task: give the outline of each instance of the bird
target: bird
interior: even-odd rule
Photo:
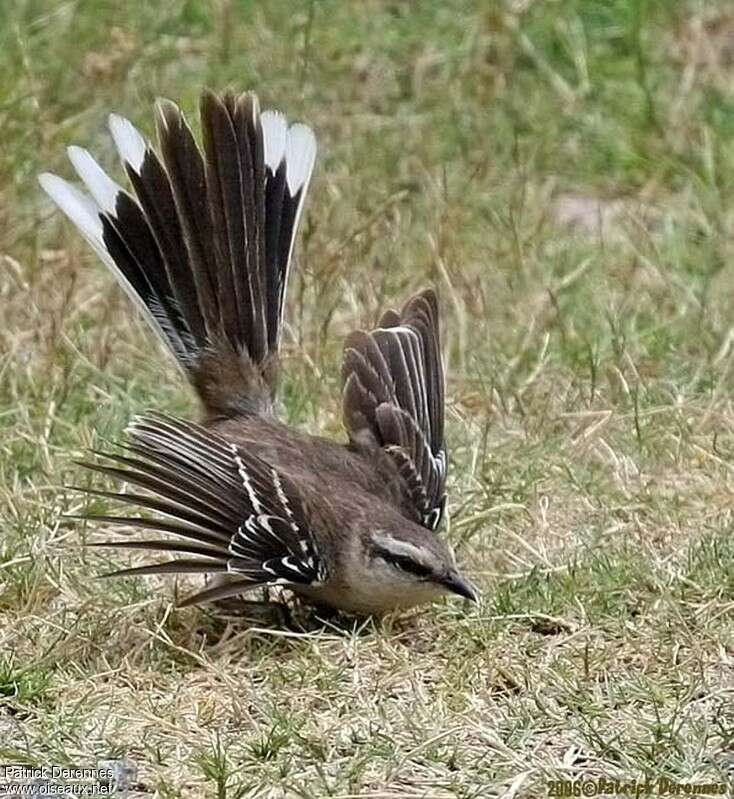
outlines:
[[[365,617],[426,604],[448,593],[477,602],[478,590],[459,570],[447,539],[438,532],[446,506],[447,452],[444,433],[444,383],[437,293],[430,287],[410,297],[398,310],[386,309],[373,329],[357,329],[345,338],[342,367],[342,411],[346,442],[332,441],[288,426],[276,416],[280,341],[295,240],[316,158],[316,138],[309,125],[289,122],[279,110],[261,110],[256,93],[204,89],[199,104],[201,145],[178,104],[162,98],[155,103],[156,148],[128,119],[111,113],[107,124],[131,188],[125,188],[108,175],[86,149],[70,145],[67,156],[83,187],[50,173],[39,174],[40,185],[112,273],[185,375],[201,403],[197,422],[151,410],[133,418],[116,452],[96,451],[85,466],[116,481],[121,490],[85,489],[91,494],[113,500],[121,510],[83,517],[111,529],[122,526],[153,533],[141,539],[128,533],[90,545],[146,551],[163,560],[110,572],[107,576],[200,574],[207,577],[205,588],[181,600],[182,606],[239,598],[255,587],[284,586],[303,602]]]

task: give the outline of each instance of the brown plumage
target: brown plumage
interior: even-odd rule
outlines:
[[[444,382],[439,343],[438,301],[430,288],[410,298],[400,311],[386,311],[375,330],[353,332],[345,342],[343,369],[343,414],[349,441],[343,445],[291,429],[272,416],[278,369],[278,342],[294,240],[315,157],[315,139],[306,125],[288,125],[279,112],[260,112],[256,96],[204,93],[201,102],[203,154],[177,106],[165,100],[158,105],[159,156],[127,120],[112,116],[109,124],[135,194],[129,193],[105,175],[86,151],[70,147],[70,157],[91,198],[56,176],[42,175],[41,183],[124,286],[183,369],[203,404],[201,425],[155,413],[139,417],[129,426],[129,444],[86,465],[132,487],[125,493],[91,491],[152,513],[132,516],[101,515],[86,517],[111,526],[132,524],[165,534],[164,538],[119,539],[97,545],[171,553],[169,559],[113,574],[223,573],[229,578],[186,600],[191,603],[233,596],[257,585],[280,583],[309,599],[352,612],[377,613],[430,600],[445,590],[476,599],[476,591],[459,575],[449,548],[436,533],[445,504]]]

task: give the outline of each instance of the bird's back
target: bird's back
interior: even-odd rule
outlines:
[[[336,509],[354,510],[358,507],[368,508],[371,503],[386,502],[400,510],[405,501],[404,485],[394,462],[379,449],[360,449],[351,444],[344,444],[291,427],[272,416],[252,416],[238,419],[219,419],[207,423],[207,427],[235,443],[243,451],[253,454],[287,474],[298,483],[308,487]]]

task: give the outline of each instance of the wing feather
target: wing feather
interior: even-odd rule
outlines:
[[[377,328],[369,332],[357,331],[349,335],[345,342],[343,366],[343,410],[345,424],[354,446],[380,447],[391,456],[403,481],[405,498],[402,509],[410,516],[433,530],[440,522],[445,502],[446,452],[444,437],[444,379],[439,347],[438,307],[435,292],[427,290],[411,298],[399,313],[390,309],[383,314]]]
[[[95,453],[104,461],[82,464],[113,479],[139,487],[144,493],[82,489],[93,495],[112,498],[121,503],[155,512],[153,517],[106,515],[90,515],[89,520],[117,526],[134,526],[170,534],[172,539],[138,540],[127,537],[101,542],[94,546],[173,553],[190,557],[116,571],[114,575],[227,572],[240,577],[238,594],[244,588],[265,583],[312,584],[325,579],[324,566],[314,541],[312,518],[302,490],[287,475],[224,438],[196,424],[160,414],[153,414],[136,418],[127,431],[131,441],[123,450],[131,454]],[[189,604],[220,595],[206,591],[191,598]]]

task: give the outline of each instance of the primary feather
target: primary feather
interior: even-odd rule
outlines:
[[[112,576],[165,573],[229,573],[237,576],[250,587],[267,582],[312,585],[325,579],[324,566],[315,545],[309,512],[303,491],[287,475],[211,431],[196,424],[158,414],[138,417],[127,430],[130,442],[121,453],[96,453],[105,460],[82,465],[140,489],[144,493],[86,491],[113,498],[122,504],[155,511],[161,518],[127,517],[104,514],[84,518],[113,525],[135,525],[168,534],[174,539],[122,540],[93,544],[99,546],[168,552],[187,557],[112,572]]]
[[[355,446],[381,448],[392,458],[403,480],[417,521],[432,530],[440,524],[445,503],[446,453],[443,425],[443,404],[444,378],[439,346],[438,305],[435,293],[430,289],[408,300],[400,313],[389,311],[384,314],[377,328],[369,332],[357,331],[349,335],[344,346],[343,379],[343,404],[345,424]]]

